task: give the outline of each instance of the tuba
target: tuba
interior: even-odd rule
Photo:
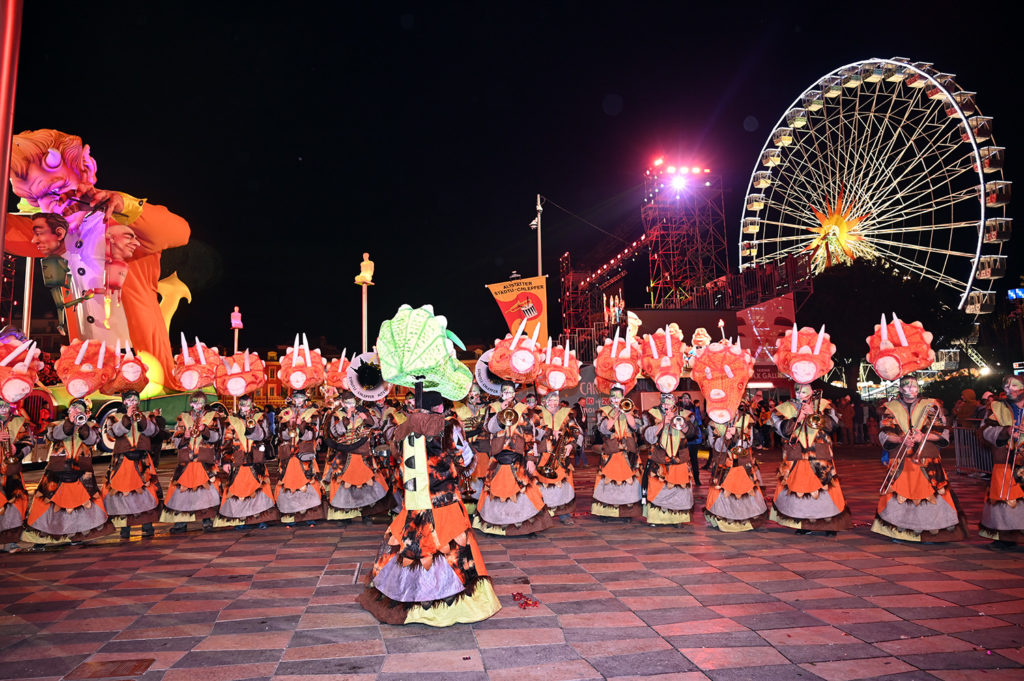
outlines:
[[[557,467],[566,468],[566,452],[568,445],[575,441],[582,431],[579,425],[573,420],[567,418],[563,426],[562,432],[546,464],[537,467],[538,474],[542,477],[551,479],[557,477]]]

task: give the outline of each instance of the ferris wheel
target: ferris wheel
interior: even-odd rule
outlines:
[[[919,277],[958,293],[960,308],[974,314],[992,311],[995,300],[992,283],[1006,272],[1004,245],[1009,239],[1012,225],[1005,213],[1012,183],[1003,180],[1004,148],[996,146],[992,134],[992,118],[980,115],[975,93],[961,89],[952,74],[940,73],[930,64],[898,58],[861,60],[830,72],[805,90],[782,116],[765,143],[751,176],[742,217],[739,256],[740,270],[807,253],[814,275],[830,266],[862,259],[875,261],[905,277]]]

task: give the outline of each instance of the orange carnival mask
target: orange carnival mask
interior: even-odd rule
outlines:
[[[644,375],[650,378],[655,384],[660,392],[667,393],[674,391],[678,386],[683,370],[688,349],[679,336],[672,333],[670,327],[652,334],[646,334],[641,345],[643,352],[641,362],[641,367]]]
[[[40,353],[34,341],[28,340],[20,342],[15,337],[8,337],[0,341],[0,396],[10,404],[21,400],[30,393],[38,377],[38,371],[43,368],[43,363],[37,359]]]
[[[614,340],[606,339],[604,345],[599,349],[594,361],[597,391],[608,395],[613,384],[619,383],[624,387],[623,394],[628,394],[635,386],[639,373],[642,351],[640,345],[628,335],[625,341],[620,340],[617,328]]]
[[[711,420],[717,423],[728,423],[733,417],[743,396],[746,385],[753,373],[753,359],[748,351],[740,347],[739,343],[733,344],[727,341],[710,343],[694,360],[691,377],[697,382],[706,400],[706,412]]]
[[[98,343],[88,340],[83,341],[76,339],[70,345],[62,347],[60,356],[53,367],[73,398],[82,398],[94,392],[113,379],[117,372],[117,359],[112,352],[108,352],[105,342]]]
[[[101,387],[101,392],[109,395],[120,394],[130,389],[140,393],[149,382],[147,374],[148,370],[147,366],[133,354],[129,344],[127,340],[124,347],[125,353],[121,354],[121,341],[118,339],[114,357],[116,372],[112,379]]]
[[[217,367],[222,363],[218,349],[205,346],[197,337],[195,346],[190,350],[182,332],[181,337],[181,353],[174,356],[174,366],[172,372],[174,380],[186,390],[190,391],[197,390],[213,385]]]
[[[539,394],[544,395],[552,391],[571,390],[580,383],[580,364],[573,351],[569,351],[567,347],[559,346],[552,346],[549,338],[547,350],[543,361],[540,366],[540,372],[536,379],[536,386]]]
[[[302,345],[299,344],[299,334],[296,334],[294,343],[281,360],[278,376],[282,383],[288,386],[293,390],[305,390],[322,384],[325,380],[325,361],[318,349],[310,351],[307,336],[302,333]]]
[[[795,322],[792,330],[787,330],[786,334],[778,339],[774,360],[780,371],[791,378],[797,383],[808,384],[828,373],[834,366],[832,357],[836,351],[836,346],[830,342],[830,336],[824,330],[824,324],[817,333],[810,326],[798,330]]]
[[[222,362],[218,364],[215,377],[215,385],[218,393],[238,397],[258,391],[266,382],[266,377],[264,364],[257,354],[246,351],[242,353],[237,353],[230,357],[225,357]]]
[[[344,390],[348,390],[348,369],[351,363],[346,357],[346,351],[343,351],[341,356],[328,362],[325,368],[325,381],[328,386]]]
[[[523,333],[526,322],[525,318],[520,324],[515,335],[509,334],[502,340],[495,340],[494,350],[489,361],[489,370],[504,379],[522,384],[533,383],[536,379],[541,370],[541,365],[545,358],[537,341],[540,329],[539,322],[535,327],[531,337],[525,337]]]
[[[894,313],[892,323],[886,324],[884,313],[880,325],[875,325],[875,333],[866,339],[869,346],[867,358],[879,376],[885,380],[895,380],[905,375],[930,366],[936,359],[935,353],[930,347],[933,335],[923,329],[921,322],[917,321],[905,326]]]

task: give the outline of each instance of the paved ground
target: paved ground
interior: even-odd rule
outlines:
[[[128,679],[148,681],[445,679],[456,680],[677,679],[681,680],[894,679],[1024,679],[1024,551],[993,552],[981,538],[953,545],[911,545],[891,542],[868,531],[883,471],[871,449],[840,452],[840,476],[854,512],[855,529],[836,538],[800,536],[775,525],[757,532],[729,536],[707,528],[700,519],[684,529],[603,523],[582,513],[574,527],[557,526],[537,537],[500,539],[481,535],[481,547],[505,609],[488,621],[438,630],[423,626],[382,626],[353,602],[382,535],[382,525],[335,525],[168,536],[163,525],[154,539],[123,542],[113,538],[86,546],[0,556],[0,679]],[[983,483],[954,475],[954,485],[976,530]],[[580,472],[581,510],[588,504],[593,468]],[[537,608],[520,609],[512,596],[518,592],[540,601]]]

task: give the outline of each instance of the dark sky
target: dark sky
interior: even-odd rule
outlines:
[[[996,140],[1009,148],[1009,179],[1013,179],[1019,38],[1008,20],[952,2],[868,5],[688,3],[312,3],[26,2],[14,130],[54,127],[84,137],[99,165],[98,186],[147,197],[185,217],[192,226],[192,245],[164,257],[193,288],[194,302],[180,308],[172,329],[226,345],[228,312],[238,304],[247,319],[242,344],[260,348],[289,341],[297,330],[352,348],[359,340],[359,289],[351,283],[364,249],[376,260],[376,285],[371,291],[371,333],[402,303],[431,303],[467,341],[488,341],[502,330],[502,320],[483,284],[504,279],[514,269],[528,276],[536,273],[535,233],[528,229],[536,192],[599,225],[634,239],[639,228],[640,172],[660,152],[696,162],[723,174],[731,256],[749,173],[775,121],[801,91],[837,66],[868,57],[906,56],[957,74],[961,87],[978,91],[979,108],[996,119]],[[583,260],[608,238],[550,205],[544,213],[544,258],[552,316],[557,320],[557,257],[567,249]],[[646,264],[640,263],[633,278],[646,279]]]

